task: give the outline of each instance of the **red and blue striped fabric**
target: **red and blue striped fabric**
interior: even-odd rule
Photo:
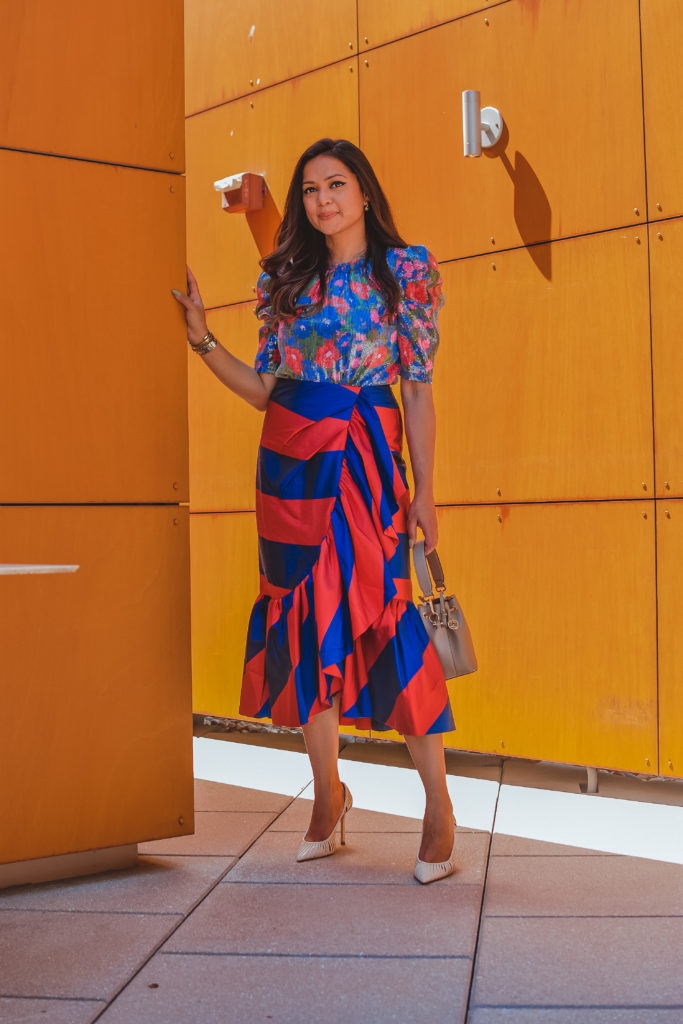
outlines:
[[[264,418],[257,463],[256,518],[259,546],[260,592],[250,613],[239,710],[242,715],[292,727],[301,725],[332,704],[332,696],[341,691],[340,721],[360,728],[417,735],[455,730],[443,669],[413,600],[406,518],[410,500],[402,454],[403,429],[400,408],[389,385],[350,386],[332,382],[279,378],[273,388]]]

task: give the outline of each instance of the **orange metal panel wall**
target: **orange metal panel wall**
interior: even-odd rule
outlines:
[[[186,0],[186,44],[187,68],[186,107],[188,114],[199,113],[242,95],[257,93],[275,83],[300,76],[355,54],[357,46],[356,19],[356,0],[337,0],[322,10],[308,0],[289,0],[285,3],[268,0],[231,0],[230,4],[216,0]]]
[[[461,17],[479,10],[487,14],[487,8],[497,5],[501,0],[417,0],[358,0],[358,13],[359,49],[363,50]]]
[[[78,564],[74,574],[0,576],[3,703],[0,776],[5,784],[0,864],[190,833],[193,828],[187,386],[185,329],[169,289],[185,280],[185,252],[182,0],[119,0],[105,11],[85,0],[18,0],[4,6],[0,45],[0,221],[4,340],[0,432],[4,438],[0,487],[0,563]]]
[[[145,841],[193,831],[192,724],[190,702],[189,557],[189,510],[167,505],[22,505],[0,508],[0,562],[79,564],[77,573],[0,577],[2,608],[3,714],[0,719],[0,777],[3,781],[3,821],[0,863]]]
[[[683,104],[683,16],[679,0],[641,0],[642,47],[644,99],[644,121],[647,157],[648,213],[649,220],[683,214],[683,144],[677,124],[677,118]]]
[[[683,632],[681,628],[681,567],[683,563],[683,501],[679,499],[656,500],[657,512],[659,662],[659,704],[660,774],[680,777],[683,746],[683,723],[681,685],[683,674]]]
[[[187,108],[189,261],[199,278],[215,332],[247,362],[254,356],[258,323],[249,320],[260,253],[268,252],[295,157],[322,134],[356,140],[375,165],[405,238],[428,245],[440,261],[446,295],[434,389],[438,415],[436,485],[446,577],[471,617],[481,665],[479,673],[451,684],[457,727],[447,745],[670,775],[683,775],[683,736],[673,723],[683,719],[673,612],[681,562],[673,512],[664,520],[663,499],[683,495],[683,425],[676,393],[681,329],[681,140],[671,131],[671,113],[683,99],[683,15],[676,0],[398,0],[359,0],[355,24],[345,3],[321,16],[319,44],[302,25],[311,11],[303,2],[287,5],[292,27],[265,26],[261,2],[237,4],[235,25],[256,27],[230,70],[209,73],[198,56],[213,23],[221,40],[228,31],[217,0],[188,0]],[[211,529],[222,551],[246,535],[250,511],[258,421],[198,369],[191,373],[191,516],[202,536],[192,580],[224,602],[225,633],[221,669],[212,673],[209,645],[221,631],[194,640],[196,710],[236,715],[244,640],[228,602],[246,599],[247,586],[228,599],[220,566],[205,555]],[[498,106],[506,123],[502,141],[475,160],[462,157],[461,91],[479,88],[482,104]],[[217,178],[246,169],[263,173],[269,190],[264,214],[225,217],[211,183]],[[300,27],[302,43],[294,54],[285,46],[266,72],[251,46],[258,35],[262,53],[272,52],[274,32],[288,40]],[[225,471],[224,444],[236,430],[245,447]],[[239,554],[240,574],[257,574]]]
[[[681,342],[683,335],[683,288],[681,284],[681,274],[683,266],[683,218],[661,221],[649,226],[649,240],[651,259],[651,309],[652,323],[655,431],[656,442],[657,496],[683,495],[683,406],[680,389],[683,378],[683,353]]]
[[[427,238],[439,260],[447,260],[645,221],[646,214],[638,11],[638,0],[545,0],[541,3],[512,0],[364,53],[359,56],[360,141],[392,200],[406,238]],[[463,158],[461,91],[480,89],[482,106],[498,107],[505,122],[502,141],[478,159]],[[530,249],[528,259],[539,257]]]
[[[258,586],[258,560],[257,537],[253,512],[230,513],[191,514],[191,543],[193,628],[192,633],[194,706],[196,710],[227,717],[236,716],[239,699],[240,669],[250,611]]]
[[[177,172],[184,171],[183,102],[183,6],[181,0],[145,0],[143,4],[125,0],[103,6],[82,0],[13,0],[2,4],[2,32],[0,36],[0,74],[4,85],[0,93],[1,147]],[[46,204],[55,196],[49,177],[44,177],[35,200]]]
[[[633,229],[587,235],[534,247],[535,260],[524,247],[444,264],[442,271],[446,300],[441,321],[443,338],[433,387],[439,415],[436,462],[436,500],[446,503],[640,497],[653,495],[653,475],[647,244]],[[548,267],[548,275],[539,270],[539,263]]]
[[[0,434],[13,440],[4,450],[0,502],[175,502],[188,499],[187,389],[183,323],[179,323],[178,310],[168,304],[171,280],[182,286],[185,278],[184,177],[92,161],[0,149],[0,175],[4,192],[13,202],[0,204],[0,236],[13,242],[0,248],[0,275],[8,283],[3,318],[8,343],[3,352],[6,381],[11,382],[11,401],[0,402]]]

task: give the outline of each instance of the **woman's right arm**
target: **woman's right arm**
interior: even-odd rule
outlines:
[[[261,373],[240,360],[222,346],[220,342],[214,349],[200,356],[222,383],[257,409],[265,411],[270,396],[277,379],[275,373]],[[198,344],[207,332],[206,328],[203,333],[196,338],[191,340],[191,344]]]
[[[212,350],[200,356],[224,385],[259,410],[265,410],[271,393],[276,382],[275,373],[260,373],[253,367],[241,361],[219,343]],[[188,294],[184,294],[174,289],[172,293],[185,310],[188,342],[192,345],[198,345],[208,330],[203,305],[195,277],[187,265]]]

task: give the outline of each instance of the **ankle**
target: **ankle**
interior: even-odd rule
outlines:
[[[338,776],[336,779],[331,779],[324,782],[314,782],[314,799],[316,802],[327,803],[333,802],[340,794],[343,794],[343,785]]]

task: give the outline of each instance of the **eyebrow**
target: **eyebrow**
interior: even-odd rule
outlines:
[[[339,172],[326,176],[328,177],[322,180],[329,180],[329,178],[339,177],[340,176],[344,177],[346,176],[343,172]],[[301,184],[315,183],[311,179],[307,179]]]

